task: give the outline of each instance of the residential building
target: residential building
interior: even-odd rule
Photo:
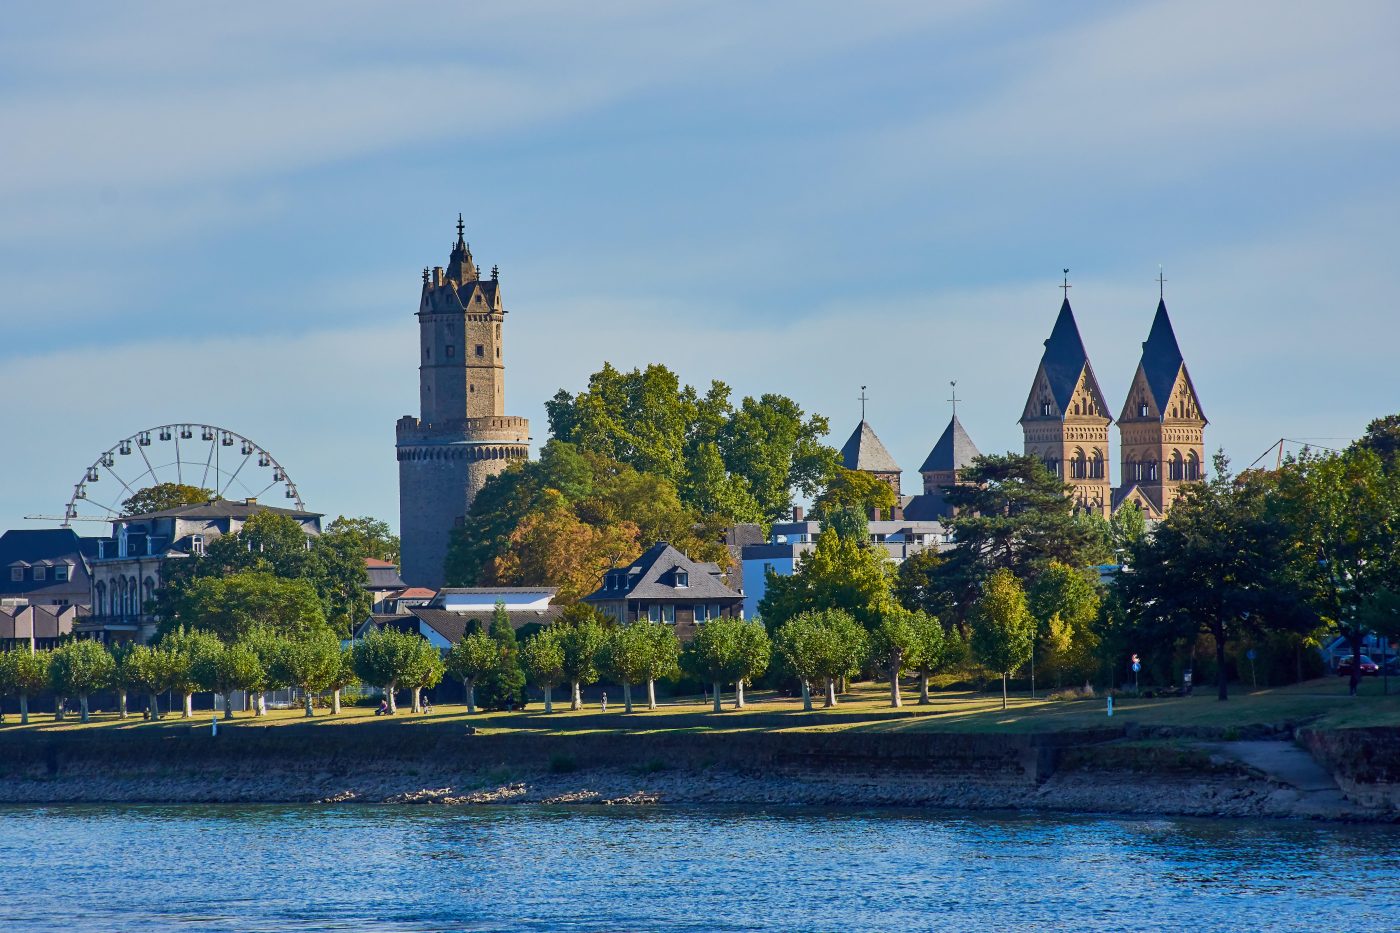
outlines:
[[[70,527],[47,529],[14,529],[0,534],[0,605],[33,605],[74,606],[90,604],[91,583],[90,562],[97,552],[97,538],[80,538]]]
[[[722,570],[716,564],[696,562],[667,542],[657,542],[626,567],[614,567],[605,573],[600,588],[582,599],[624,625],[643,620],[673,625],[683,642],[693,637],[697,627],[714,618],[743,616],[744,595],[726,585]]]
[[[0,650],[42,650],[56,647],[61,639],[73,633],[74,623],[88,613],[87,606],[48,604],[44,605],[12,605],[0,606]]]
[[[552,602],[558,591],[553,587],[478,587],[474,588],[445,588],[424,604],[403,604],[398,612],[373,614],[357,627],[353,637],[358,640],[374,628],[390,627],[420,635],[445,652],[473,629],[487,631],[493,620],[497,604],[504,604],[513,628],[519,630],[529,625],[545,625],[555,620],[563,609]]]
[[[251,516],[268,511],[294,518],[308,536],[320,535],[321,514],[263,505],[251,498],[237,501],[221,499],[113,520],[113,536],[97,540],[97,554],[90,560],[92,581],[91,600],[92,614],[77,624],[74,631],[106,641],[148,640],[154,635],[158,619],[150,608],[156,591],[162,584],[164,564],[170,560],[200,559],[209,545],[222,536],[240,531]]]

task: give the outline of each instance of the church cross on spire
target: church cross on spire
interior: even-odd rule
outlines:
[[[1159,264],[1159,275],[1157,278],[1159,285],[1159,300],[1164,301],[1164,286],[1165,280],[1161,264]]]
[[[1067,302],[1068,290],[1072,287],[1068,282],[1067,277],[1070,270],[1067,268],[1063,268],[1064,280],[1061,287],[1064,292],[1064,298]]]
[[[867,386],[863,385],[861,387],[861,395],[858,397],[861,404],[861,420],[863,423],[866,419],[866,403],[868,399],[865,393]]]
[[[956,417],[956,405],[959,400],[956,395],[956,380],[951,380],[950,385],[952,388],[951,398],[949,400],[952,404],[952,414],[955,419]]]

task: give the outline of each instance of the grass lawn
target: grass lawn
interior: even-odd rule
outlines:
[[[555,703],[555,714],[545,715],[537,702],[524,712],[467,714],[464,705],[437,706],[431,714],[415,715],[402,710],[391,721],[375,716],[373,707],[346,707],[339,717],[319,709],[314,720],[305,719],[302,709],[272,710],[261,719],[241,712],[230,724],[220,719],[220,727],[265,727],[340,728],[373,722],[389,728],[470,722],[485,732],[526,731],[549,733],[719,731],[921,731],[969,733],[1058,731],[1127,724],[1220,726],[1310,722],[1322,727],[1400,726],[1400,679],[1384,697],[1380,680],[1364,680],[1361,697],[1348,697],[1346,679],[1326,678],[1288,687],[1253,690],[1234,687],[1229,702],[1217,702],[1212,687],[1204,686],[1191,698],[1115,699],[1115,718],[1107,718],[1104,698],[1050,701],[1013,693],[1007,710],[1002,710],[999,692],[935,691],[931,705],[918,706],[916,690],[905,690],[905,706],[895,710],[888,705],[888,686],[881,684],[857,684],[835,709],[803,713],[799,699],[750,691],[748,708],[715,715],[698,696],[669,700],[654,712],[640,706],[629,716],[614,702],[605,714],[595,705],[571,712],[567,703]],[[55,723],[50,715],[33,715],[29,726],[21,727],[15,715],[6,716],[0,735],[19,730],[44,734],[96,729],[123,731],[207,727],[212,714],[203,710],[192,720],[181,720],[177,711],[156,724],[142,720],[139,713],[123,721],[111,712],[96,713],[87,725],[73,719]]]

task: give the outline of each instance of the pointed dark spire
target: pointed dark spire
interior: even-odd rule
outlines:
[[[446,272],[447,278],[460,284],[479,279],[479,270],[472,260],[469,244],[464,240],[464,222],[460,213],[457,225],[458,237],[452,248]]]
[[[1159,301],[1147,341],[1142,344],[1143,349],[1141,365],[1154,401],[1159,411],[1164,410],[1184,361],[1163,299],[1159,297]]]
[[[965,469],[980,453],[956,415],[952,415],[949,423],[920,468],[920,473],[941,472],[950,472]]]
[[[1057,405],[1061,411],[1066,410],[1081,373],[1089,360],[1069,302],[1065,297],[1050,336],[1044,343],[1045,349],[1041,362],[1044,369]]]

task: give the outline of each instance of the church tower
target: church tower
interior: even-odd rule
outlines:
[[[1039,365],[1021,419],[1025,453],[1040,458],[1048,468],[1073,488],[1072,496],[1080,509],[1108,516],[1112,500],[1108,454],[1108,428],[1111,422],[1106,402],[1089,361],[1066,294]]]
[[[1178,345],[1163,298],[1160,301],[1119,421],[1123,484],[1116,507],[1123,502],[1136,502],[1151,520],[1165,517],[1184,483],[1203,480],[1203,431],[1207,423]]]
[[[490,280],[482,280],[464,236],[464,225],[459,214],[458,235],[446,267],[424,268],[418,318],[420,334],[420,418],[405,414],[396,424],[400,495],[401,576],[409,585],[437,588],[444,584],[443,568],[452,529],[462,523],[474,497],[487,478],[528,457],[529,420],[504,414],[503,306],[497,270],[493,268]]]

